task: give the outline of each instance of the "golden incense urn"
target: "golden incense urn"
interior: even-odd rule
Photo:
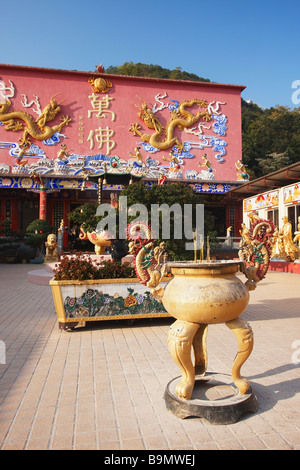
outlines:
[[[88,239],[91,243],[95,245],[95,254],[98,255],[104,255],[105,253],[105,248],[111,246],[111,241],[109,235],[106,231],[102,231],[101,233],[97,233],[96,231],[91,232],[87,231],[86,233],[82,227],[80,227],[80,232],[79,239],[84,240]]]
[[[203,415],[203,410],[197,411],[194,404],[193,395],[196,379],[208,380],[210,376],[206,377],[207,359],[206,338],[208,325],[223,323],[237,336],[238,350],[232,366],[231,377],[237,391],[226,416],[221,416],[219,407],[213,406],[215,416],[211,420],[216,424],[234,422],[244,411],[256,411],[257,405],[248,380],[241,376],[241,368],[252,352],[253,346],[253,333],[251,327],[241,316],[249,303],[249,294],[264,277],[268,269],[272,244],[272,237],[275,227],[268,221],[255,218],[246,237],[242,239],[239,254],[240,260],[169,262],[162,243],[157,247],[152,239],[132,241],[131,251],[134,255],[136,271],[141,283],[145,284],[162,303],[169,314],[176,319],[169,329],[168,342],[170,354],[182,373],[181,378],[171,382],[168,386],[165,395],[168,408],[179,417],[199,416],[208,418],[212,416],[212,408]],[[164,288],[159,284],[167,269],[171,271],[171,279]],[[241,272],[248,278],[245,283],[235,274]]]

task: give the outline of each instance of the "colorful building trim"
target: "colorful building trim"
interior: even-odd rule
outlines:
[[[195,191],[207,195],[221,195],[240,185],[247,177],[242,165],[241,114],[241,93],[245,86],[114,75],[106,74],[101,70],[95,73],[59,70],[8,65],[0,65],[0,173],[1,221],[9,212],[12,216],[16,212],[22,216],[13,221],[14,228],[21,229],[31,216],[25,206],[27,201],[39,199],[39,213],[34,215],[45,217],[56,228],[60,215],[68,225],[67,213],[76,205],[96,198],[97,185],[88,178],[92,175],[103,177],[107,174],[120,175],[127,174],[141,178],[147,184],[167,184],[178,180],[192,185]],[[122,189],[122,185],[102,185],[106,201]],[[224,213],[228,211],[223,203]]]
[[[234,201],[243,201],[243,221],[248,228],[250,227],[250,221],[249,214],[256,213],[260,218],[270,220],[281,230],[283,223],[283,217],[287,217],[292,226],[293,233],[298,230],[298,226],[300,214],[300,161],[252,181],[251,181],[231,190],[227,193],[227,197]]]

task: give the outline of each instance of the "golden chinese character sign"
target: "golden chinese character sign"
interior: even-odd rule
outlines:
[[[118,76],[105,74],[43,69],[5,65],[0,67],[0,172],[26,174],[35,169],[40,173],[77,175],[96,171],[100,174],[108,166],[149,178],[189,179],[219,181],[237,181],[236,163],[241,160],[241,92],[244,87],[236,85],[223,85],[204,82],[194,82]]]

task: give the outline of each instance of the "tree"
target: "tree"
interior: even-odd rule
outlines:
[[[161,185],[154,185],[150,188],[146,187],[143,182],[138,182],[128,186],[122,193],[122,196],[127,196],[127,204],[128,208],[137,203],[142,204],[147,208],[148,216],[148,223],[151,227],[151,206],[154,204],[162,205],[167,204],[169,208],[175,204],[179,204],[181,209],[177,218],[176,213],[170,212],[170,239],[167,240],[162,237],[162,216],[160,217],[159,232],[159,237],[156,242],[165,241],[167,250],[172,258],[176,260],[193,259],[194,254],[192,250],[186,250],[186,242],[191,243],[191,239],[185,238],[184,233],[184,217],[186,217],[186,212],[184,209],[184,204],[189,204],[193,207],[192,221],[187,221],[192,228],[196,228],[196,204],[203,204],[203,197],[195,193],[191,187],[182,183],[178,183]],[[204,219],[204,233],[205,237],[209,234],[211,243],[216,243],[216,233],[212,231],[213,223],[213,219],[211,215],[205,212]],[[174,224],[182,224],[182,239],[174,239]],[[129,224],[132,219],[138,218],[138,214],[130,219],[128,218]]]
[[[82,227],[84,231],[93,232],[96,228],[98,221],[101,219],[95,215],[98,205],[93,203],[87,203],[76,208],[68,214],[68,218],[72,225],[76,225],[78,228]]]
[[[4,235],[4,237],[9,239],[9,246],[11,246],[13,240],[15,240],[20,237],[19,236],[18,233],[11,229],[11,221],[10,219],[6,219],[0,222],[0,235]]]
[[[172,70],[156,65],[151,64],[149,65],[142,63],[125,62],[123,65],[109,66],[105,71],[105,73],[122,75],[137,76],[151,77],[160,78],[167,78],[181,80],[185,80],[200,81],[209,82],[209,79],[200,77],[195,74],[182,71],[181,67],[177,67]]]
[[[275,153],[265,156],[267,157],[261,158],[257,158],[258,165],[264,175],[265,174],[270,173],[280,169],[288,165],[289,163],[289,159],[288,152],[286,151],[282,153]]]
[[[246,102],[242,105],[243,115],[242,113],[243,160],[244,164],[248,166],[252,176],[259,177],[293,163],[299,160],[300,156],[300,108],[291,109],[283,106],[278,106],[263,110],[254,105],[249,106]]]
[[[41,259],[44,255],[44,250],[45,246],[44,244],[47,239],[47,236],[52,232],[52,228],[46,220],[41,219],[37,219],[30,223],[26,230],[26,244],[36,249],[36,257]]]

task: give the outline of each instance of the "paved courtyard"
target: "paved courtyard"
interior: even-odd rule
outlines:
[[[163,397],[167,383],[180,374],[168,351],[167,340],[169,326],[175,320],[167,318],[148,320],[138,320],[131,324],[125,321],[94,322],[70,332],[59,331],[50,287],[28,283],[27,272],[35,268],[30,265],[0,264],[0,345],[6,349],[5,364],[0,364],[0,450],[54,449],[129,450],[172,450],[287,449],[300,449],[300,364],[295,363],[300,360],[300,275],[287,273],[269,272],[267,276],[250,295],[250,303],[243,316],[252,326],[254,333],[254,350],[242,369],[242,374],[249,379],[258,401],[258,412],[244,416],[237,423],[229,425],[213,425],[199,418],[181,420],[167,411]],[[229,374],[237,349],[236,337],[225,325],[212,325],[208,330],[208,371]]]

